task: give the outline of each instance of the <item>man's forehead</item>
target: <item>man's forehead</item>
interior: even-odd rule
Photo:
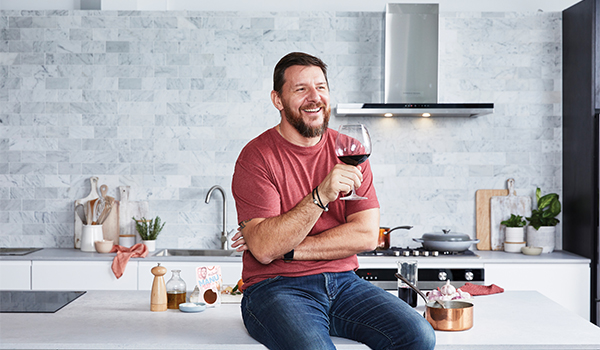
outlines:
[[[295,85],[300,85],[304,84],[308,82],[315,82],[318,84],[326,84],[326,79],[322,71],[319,67],[315,66],[306,66],[296,65],[288,68],[285,73],[286,82]]]

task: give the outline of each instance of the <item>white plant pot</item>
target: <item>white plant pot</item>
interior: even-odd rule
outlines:
[[[556,226],[542,226],[537,230],[531,226],[527,226],[527,246],[532,247],[543,247],[542,253],[550,253],[554,250],[555,246],[555,238]]]
[[[505,242],[515,243],[524,242],[525,242],[525,227],[506,227],[505,230]]]
[[[154,252],[156,249],[156,240],[143,240],[142,243],[147,247],[149,252]]]

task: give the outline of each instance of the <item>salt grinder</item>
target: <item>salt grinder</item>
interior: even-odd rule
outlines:
[[[153,281],[151,295],[151,311],[167,311],[167,295],[165,283],[163,276],[166,274],[167,270],[165,267],[160,266],[160,262],[158,265],[151,269],[151,273],[155,276]]]

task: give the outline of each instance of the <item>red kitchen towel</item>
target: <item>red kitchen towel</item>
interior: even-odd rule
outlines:
[[[493,294],[500,293],[504,292],[504,289],[494,284],[488,286],[478,285],[473,284],[468,282],[464,285],[465,286],[458,288],[464,292],[467,292],[473,296],[482,295],[488,295]]]
[[[138,243],[129,248],[119,245],[115,245],[110,252],[117,252],[117,254],[113,260],[112,266],[112,270],[118,280],[122,276],[128,262],[131,257],[146,257],[148,253],[148,247],[142,243]]]

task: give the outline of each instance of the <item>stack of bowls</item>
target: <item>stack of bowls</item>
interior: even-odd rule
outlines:
[[[521,248],[526,246],[525,238],[524,233],[524,227],[506,227],[505,232],[504,252],[515,253],[521,253]]]

